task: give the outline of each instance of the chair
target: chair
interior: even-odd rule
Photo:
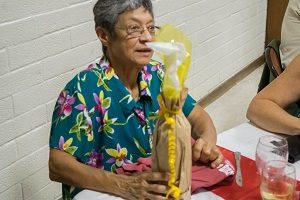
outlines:
[[[283,70],[280,57],[279,49],[280,41],[275,39],[273,39],[267,46],[264,53],[265,61],[270,71],[274,77],[275,78],[279,76],[283,71]]]
[[[264,58],[265,62],[263,70],[260,81],[258,87],[258,91],[256,92],[259,92],[265,87],[278,76],[282,73],[283,70],[281,64],[279,49],[280,41],[275,39],[273,39],[267,46],[265,49],[264,54]]]
[[[265,63],[261,77],[258,87],[258,91],[256,92],[259,92],[277,77],[282,73],[284,69],[282,67],[279,50],[280,42],[279,40],[273,39],[267,46],[265,49],[264,54]],[[300,101],[296,102],[289,105],[285,109],[288,113],[292,115],[300,118]]]

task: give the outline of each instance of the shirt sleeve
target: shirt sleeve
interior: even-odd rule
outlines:
[[[187,96],[184,104],[182,110],[185,116],[188,117],[188,116],[193,109],[196,103],[198,103],[192,98],[194,97],[192,97],[188,94]]]
[[[66,152],[72,155],[82,162],[85,160],[86,153],[91,151],[92,145],[94,138],[92,123],[90,116],[90,112],[86,106],[87,98],[81,91],[80,83],[80,79],[74,77],[61,92],[58,98],[53,112],[52,121],[49,144],[50,148],[55,148]]]

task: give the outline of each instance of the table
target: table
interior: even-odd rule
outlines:
[[[266,135],[270,135],[274,133],[271,133],[256,127],[250,123],[248,122],[239,125],[233,128],[218,134],[218,138],[217,145],[223,147],[232,151],[240,151],[242,155],[249,158],[253,160],[255,160],[255,155],[256,145],[259,139],[259,137]],[[293,164],[295,166],[296,170],[296,177],[299,182],[300,180],[300,161]]]
[[[250,159],[255,160],[255,151],[258,140],[260,136],[271,134],[271,133],[256,127],[250,123],[246,122],[221,133],[218,134],[218,140],[217,145],[224,148],[228,149],[232,151],[240,151],[242,155]],[[84,190],[77,194],[72,200],[87,200],[85,199],[94,200],[123,200],[120,198],[105,194],[89,190]],[[192,200],[200,199],[215,200],[220,200],[224,199],[212,192],[202,189],[197,193],[192,196]],[[298,182],[300,179],[300,162],[296,162],[295,164],[297,174],[296,174]]]

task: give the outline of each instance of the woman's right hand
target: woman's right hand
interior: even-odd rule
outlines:
[[[129,176],[117,174],[88,166],[77,161],[76,158],[69,154],[59,150],[51,148],[50,150],[49,163],[49,175],[52,181],[62,182],[66,184],[101,192],[116,195],[126,199],[135,200],[165,200],[167,191],[169,188],[167,184],[169,177],[169,173],[164,173],[147,171]]]
[[[129,176],[121,175],[118,176],[122,176],[119,183],[118,182],[117,186],[120,190],[121,194],[119,195],[124,198],[132,200],[163,200],[167,199],[166,194],[169,188],[167,185],[169,178],[169,173],[164,173],[147,171]]]

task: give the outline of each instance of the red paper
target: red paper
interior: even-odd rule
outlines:
[[[233,184],[221,186],[214,186],[207,188],[205,188],[216,194],[227,200],[261,200],[259,184],[260,186],[260,175],[259,175],[257,170],[255,161],[246,157],[242,156],[241,157],[241,169],[243,180],[243,186],[241,187],[238,186],[234,180],[232,183]],[[226,158],[232,162],[235,166],[234,154],[233,152],[224,148],[220,147],[221,151]],[[299,191],[300,189],[300,183],[298,180],[297,182],[297,186],[296,190]]]
[[[192,169],[192,176],[191,191],[192,193],[201,188],[210,187],[208,186],[217,185],[222,185],[231,184],[232,181],[234,176],[233,176],[235,171],[233,166],[229,161],[228,159],[224,158],[223,162],[216,168],[214,169],[201,163],[197,162],[193,162]],[[139,158],[136,163],[130,164],[126,164],[116,170],[117,174],[123,174],[130,175],[134,173],[150,170],[151,170],[151,158],[149,157],[147,158]]]

